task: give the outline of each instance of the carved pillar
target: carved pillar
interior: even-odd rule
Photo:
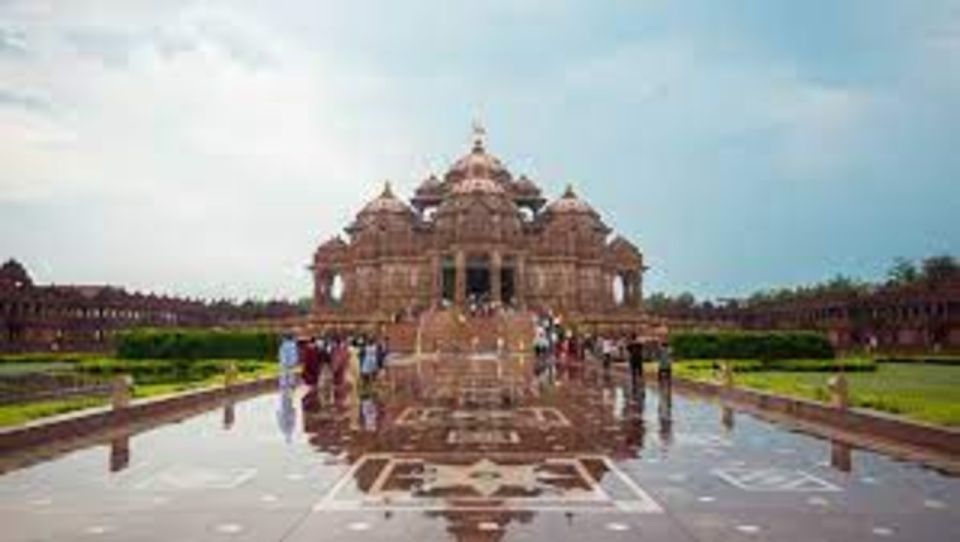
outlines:
[[[320,269],[315,267],[313,270],[314,274],[314,293],[313,306],[315,311],[320,309],[328,304],[326,281],[326,273]]]
[[[490,269],[491,277],[491,300],[495,303],[500,303],[502,299],[502,254],[498,251],[494,251],[491,256],[491,265]]]
[[[442,260],[439,254],[434,254],[431,258],[431,269],[432,273],[431,278],[431,284],[429,296],[429,302],[430,306],[438,306],[441,299],[442,299],[443,277]]]
[[[514,296],[517,307],[524,309],[526,305],[526,285],[527,280],[526,273],[525,256],[519,255],[516,259],[516,264],[514,282]]]
[[[635,306],[639,308],[643,305],[643,270],[639,270],[635,272],[635,282],[634,282],[636,290],[635,294],[636,296],[635,302]]]
[[[457,250],[455,258],[456,273],[454,299],[456,305],[461,307],[465,304],[466,282],[466,257],[463,250]]]

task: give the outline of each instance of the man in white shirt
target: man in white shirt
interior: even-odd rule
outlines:
[[[299,354],[297,344],[292,335],[287,334],[283,336],[278,353],[278,360],[280,368],[280,374],[279,383],[281,388],[293,388],[296,384],[296,378],[295,369],[299,362]]]

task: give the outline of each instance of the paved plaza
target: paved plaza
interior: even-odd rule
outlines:
[[[134,435],[114,435],[107,441],[30,465],[8,465],[0,480],[0,516],[4,540],[254,540],[526,540],[791,541],[960,540],[956,509],[960,499],[960,482],[944,473],[802,433],[651,383],[643,394],[634,394],[620,376],[581,369],[536,378],[529,360],[455,356],[441,359],[399,360],[369,393],[310,394],[303,388],[270,393]]]

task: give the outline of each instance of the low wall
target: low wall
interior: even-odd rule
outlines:
[[[726,389],[719,384],[681,379],[674,379],[674,385],[678,390],[691,392],[700,395],[711,396],[740,405],[746,405],[759,411],[778,414],[869,438],[917,447],[942,453],[956,458],[960,457],[960,431],[950,428],[906,420],[879,412],[855,408],[843,410],[815,401],[772,394],[760,391],[741,388]]]
[[[239,383],[229,388],[221,387],[200,389],[170,396],[163,396],[133,401],[127,408],[115,409],[109,406],[75,412],[31,422],[24,425],[0,429],[0,457],[11,453],[49,444],[59,444],[80,438],[89,438],[121,428],[144,423],[155,425],[166,422],[186,412],[214,407],[228,400],[245,398],[277,387],[277,378],[272,377]]]

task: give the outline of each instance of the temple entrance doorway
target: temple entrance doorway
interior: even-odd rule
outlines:
[[[467,260],[466,277],[466,297],[468,302],[479,303],[489,302],[492,298],[491,291],[492,286],[489,257],[485,255],[472,256]]]

